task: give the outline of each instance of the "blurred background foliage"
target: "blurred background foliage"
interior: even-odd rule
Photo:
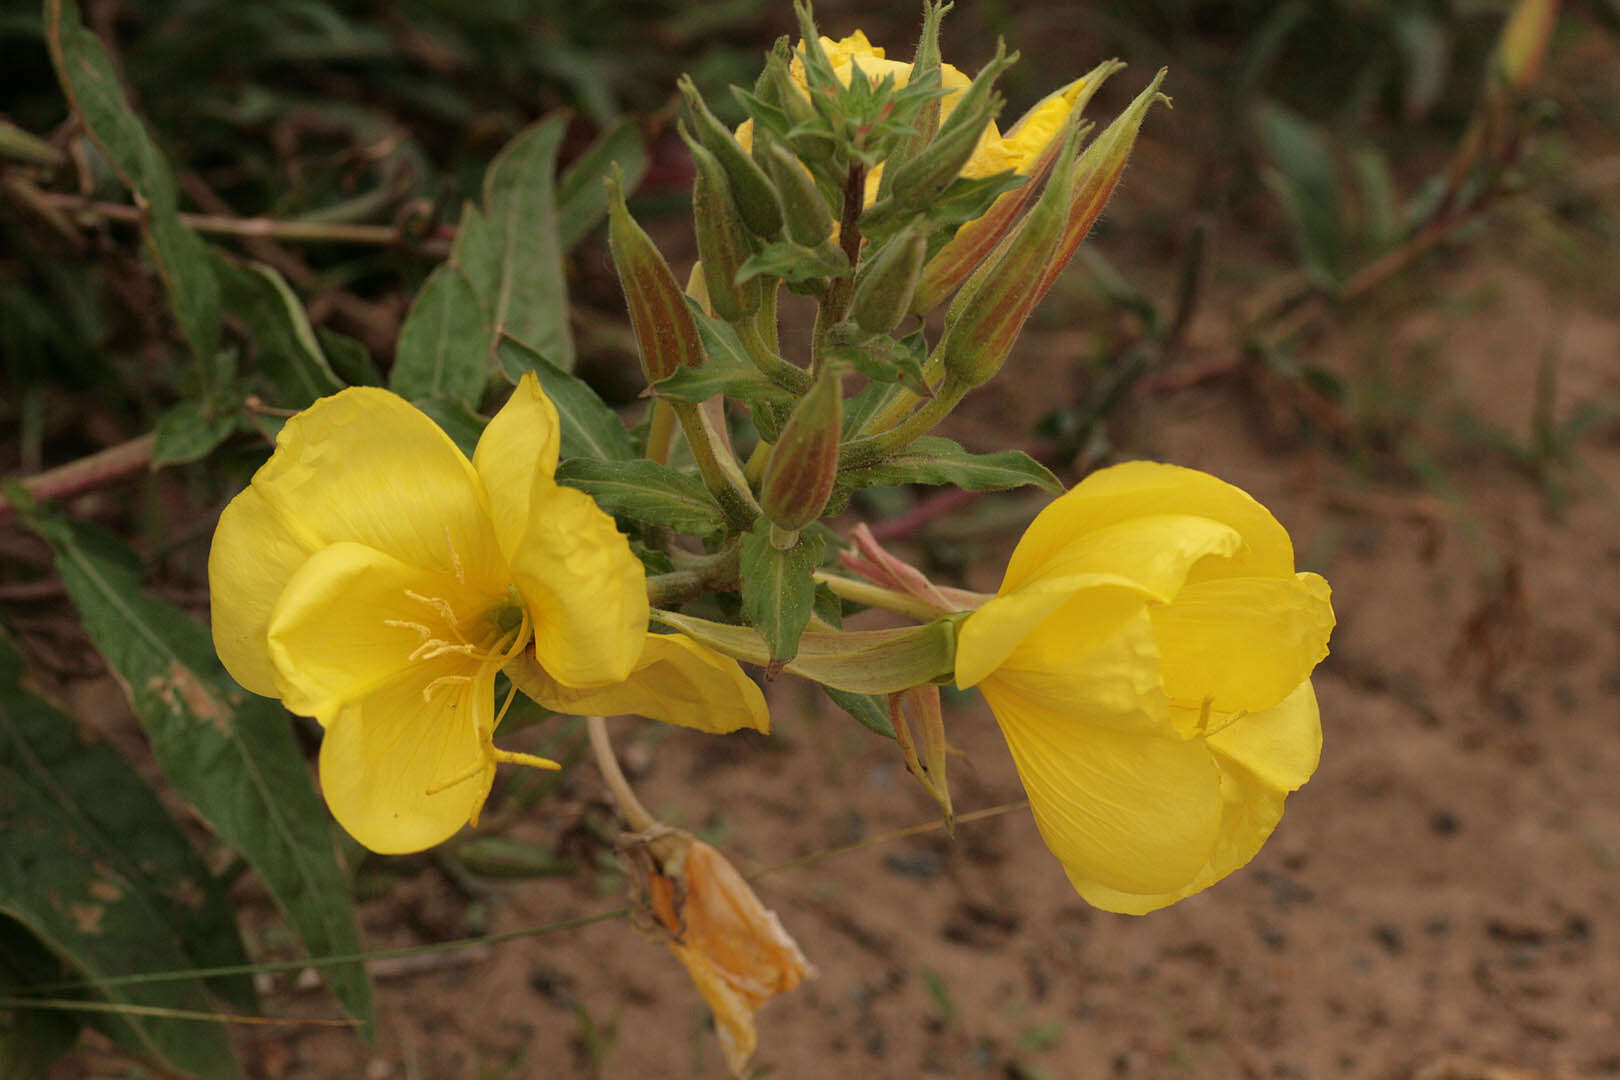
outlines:
[[[1107,218],[1037,322],[1049,331],[1085,329],[1085,392],[1051,411],[1029,444],[1069,479],[1108,454],[1110,421],[1144,380],[1171,387],[1209,378],[1248,379],[1286,437],[1317,441],[1366,470],[1446,491],[1443,445],[1456,438],[1520,465],[1558,509],[1580,472],[1578,440],[1616,421],[1615,402],[1598,398],[1558,411],[1556,349],[1541,358],[1528,438],[1439,406],[1422,355],[1376,356],[1351,372],[1319,363],[1308,344],[1359,304],[1379,316],[1433,300],[1394,281],[1431,252],[1512,248],[1520,260],[1620,307],[1610,271],[1620,235],[1612,178],[1583,161],[1583,145],[1620,133],[1620,105],[1585,61],[1620,22],[1613,0],[1567,6],[1550,41],[1552,78],[1538,80],[1540,43],[1500,44],[1513,12],[1550,27],[1558,4],[1480,0],[1107,0],[1090,4],[963,1],[945,22],[945,57],[970,73],[991,56],[998,34],[1024,55],[1003,81],[1010,121],[1042,94],[1108,55],[1129,59],[1135,76],[1108,84],[1091,111],[1111,117],[1157,66],[1168,65],[1175,110],[1149,123],[1126,185],[1144,194],[1125,238]],[[645,176],[633,206],[679,269],[694,256],[685,215],[691,167],[673,132],[676,77],[687,72],[728,122],[742,115],[725,87],[752,84],[764,48],[795,25],[787,3],[571,0],[328,2],[321,0],[84,0],[83,20],[108,48],[130,102],[174,170],[187,223],[211,243],[280,272],[344,382],[383,381],[414,294],[445,255],[494,155],[540,117],[570,113],[557,155],[564,171],[608,137],[645,142]],[[192,359],[136,230],[128,191],[69,111],[46,44],[39,4],[0,3],[0,476],[33,477],[142,438],[179,404],[200,399],[208,371]],[[139,553],[122,571],[182,610],[204,612],[207,544],[218,509],[268,455],[278,414],[250,395],[197,461],[153,471],[137,453],[125,487],[57,484],[73,520],[111,529]],[[0,519],[0,619],[29,663],[66,679],[103,670],[65,600],[51,546]],[[611,404],[628,404],[641,384],[601,231],[566,237],[566,274],[579,374]],[[834,36],[860,26],[895,57],[908,57],[918,24],[917,4],[827,1],[815,13]],[[1209,363],[1182,355],[1190,326],[1212,296],[1233,307],[1217,320],[1229,347]],[[483,837],[447,873],[476,873],[481,858],[505,874],[532,855],[494,850]],[[227,351],[264,349],[265,327],[226,319]],[[914,507],[908,493],[873,493],[868,512],[893,515]],[[578,756],[583,738],[569,725],[550,754]],[[13,959],[33,947],[11,922],[0,920]],[[507,804],[528,806],[550,789],[527,783]],[[79,531],[56,546],[95,553],[95,537]]]

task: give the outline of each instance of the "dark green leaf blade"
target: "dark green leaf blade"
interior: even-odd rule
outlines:
[[[6,840],[0,847],[0,910],[82,970],[92,984],[120,975],[244,964],[246,959],[231,910],[218,885],[151,790],[111,748],[82,737],[72,720],[20,687],[21,659],[0,639],[0,813]],[[156,1054],[179,1069],[202,1077],[240,1077],[224,1027],[130,1014],[114,1026],[114,1033]],[[201,980],[184,978],[104,988],[112,1002],[209,1012],[213,1010]],[[251,984],[241,975],[213,985],[240,1007],[253,1007]]]
[[[103,554],[112,541],[79,522],[35,517],[29,523],[55,547],[59,572],[94,644],[117,674],[152,742],[154,754],[170,784],[253,866],[313,956],[357,953],[362,948],[346,882],[331,841],[329,818],[315,790],[283,709],[274,701],[246,694],[222,671],[207,628],[178,609],[147,594],[125,560]],[[372,1019],[370,983],[363,965],[357,963],[325,967],[322,973],[347,1012],[369,1026]]]
[[[218,253],[214,259],[215,274],[221,286],[226,309],[243,323],[253,339],[259,368],[275,389],[276,404],[289,409],[303,409],[320,397],[336,393],[344,385],[332,369],[301,301],[277,271],[265,264],[236,262]]]
[[[556,482],[583,490],[609,514],[621,515],[693,536],[706,536],[724,529],[725,519],[715,499],[697,477],[647,460],[607,461],[589,458],[573,458],[561,464],[556,473]]]
[[[534,371],[543,389],[556,407],[562,424],[560,454],[562,458],[582,457],[606,460],[627,460],[635,456],[629,433],[619,418],[586,383],[551,363],[547,358],[515,340],[505,339],[499,343],[497,357],[507,376],[515,383],[525,372]]]
[[[144,202],[143,229],[184,336],[205,373],[212,367],[220,343],[220,288],[211,268],[206,244],[178,219],[179,191],[174,172],[123,95],[116,68],[101,41],[83,23],[76,0],[47,0],[45,7],[45,34],[60,83],[91,135],[119,173],[126,186]],[[205,374],[202,385],[211,388],[214,380]]]
[[[193,462],[206,457],[238,428],[242,418],[235,408],[240,406],[240,399],[231,402],[232,407],[222,409],[220,401],[210,402],[188,398],[165,412],[156,425],[152,460],[154,465],[166,465]]]
[[[401,328],[394,366],[390,375],[390,389],[412,401],[435,398],[458,400],[476,410],[488,379],[488,332],[478,296],[468,278],[454,265],[439,265],[421,287]]]
[[[823,538],[812,532],[801,533],[793,547],[783,551],[772,542],[772,524],[762,517],[755,528],[741,537],[741,570],[743,611],[750,624],[766,642],[772,662],[791,660],[797,654],[799,640],[812,615],[815,590],[813,571],[821,564],[824,547]]]
[[[17,1008],[9,1011],[0,1008],[0,1075],[11,1080],[33,1080],[44,1075],[49,1066],[68,1052],[77,1040],[81,1024],[77,1015],[67,1011]],[[56,956],[21,923],[11,918],[0,916],[0,996],[18,996],[28,993],[32,986],[61,979],[67,971]]]
[[[875,733],[890,739],[895,738],[895,731],[882,696],[850,692],[823,685],[823,689],[830,699],[859,723]]]
[[[564,114],[553,114],[514,137],[489,166],[484,183],[484,213],[499,252],[499,276],[491,304],[493,334],[518,340],[547,358],[563,371],[573,370],[574,347],[568,321],[567,289],[557,229],[554,181],[558,148],[569,118]]]
[[[840,483],[848,487],[897,486],[907,484],[950,484],[970,491],[1006,490],[1031,484],[1054,494],[1061,494],[1065,488],[1052,472],[1021,451],[1009,450],[983,454],[972,454],[953,441],[935,436],[924,436],[915,440],[904,450],[874,465],[846,470],[840,474]]]

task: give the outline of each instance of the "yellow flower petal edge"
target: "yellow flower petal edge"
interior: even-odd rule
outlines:
[[[736,661],[680,634],[648,634],[631,676],[623,682],[593,689],[577,689],[562,685],[526,656],[516,659],[505,671],[522,692],[551,710],[572,715],[605,715],[634,714],[711,733],[726,733],[744,728],[769,733],[769,712],[761,690]]]
[[[1006,738],[1043,837],[1084,899],[1107,910],[1141,915],[1208,887],[1252,859],[1281,818],[1285,797],[1309,780],[1320,756],[1321,726],[1310,674],[1325,655],[1334,620],[1328,584],[1316,574],[1295,573],[1291,540],[1270,512],[1240,489],[1196,470],[1139,461],[1098,471],[1055,501],[1034,520],[1015,550],[998,594],[965,619],[958,634],[957,685],[979,685]]]
[[[488,426],[471,463],[429,417],[386,390],[357,387],[321,400],[285,424],[272,457],[221,515],[209,558],[215,644],[226,667],[246,688],[281,700],[326,726],[320,769],[323,793],[339,823],[373,851],[400,852],[430,847],[478,816],[500,760],[554,768],[553,763],[495,748],[494,675],[521,653],[556,682],[577,689],[622,684],[644,652],[647,618],[644,572],[611,518],[581,492],[555,485],[559,418],[531,373]],[[733,693],[719,707],[736,707]]]

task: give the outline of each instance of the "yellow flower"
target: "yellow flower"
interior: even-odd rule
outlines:
[[[611,519],[586,494],[554,483],[560,429],[556,410],[530,374],[485,429],[471,463],[431,419],[388,390],[355,387],[319,401],[284,425],[272,457],[222,512],[208,560],[215,646],[228,671],[244,687],[317,719],[326,728],[319,759],[322,791],[335,817],[362,845],[387,854],[429,848],[477,817],[490,789],[497,760],[555,767],[549,761],[495,749],[494,679],[504,665],[541,671],[554,687],[610,689],[647,671],[639,701],[649,715],[719,731],[718,723],[765,727],[763,699],[729,683],[736,700],[716,718],[676,701],[666,710],[659,699],[670,668],[686,671],[694,651],[648,634],[644,570]],[[717,656],[700,657],[711,679]]]
[[[955,679],[960,687],[979,685],[1003,730],[1043,837],[1084,899],[1107,910],[1141,915],[1204,889],[1251,859],[1280,820],[1285,796],[1308,780],[1318,761],[1322,731],[1309,674],[1326,653],[1334,620],[1326,581],[1312,573],[1295,573],[1291,539],[1270,513],[1246,493],[1204,472],[1139,461],[1098,471],[1044,509],[1021,538],[997,594],[966,619],[960,630]]]
[[[1004,136],[993,122],[987,125],[973,154],[960,175],[969,179],[986,177],[1010,169],[1024,176],[1032,172],[1044,151],[1061,130],[1072,108],[1080,101],[1087,80],[1079,78],[1038,102]],[[857,67],[874,83],[892,74],[897,90],[908,85],[912,64],[887,59],[884,48],[872,45],[864,33],[858,29],[838,42],[822,35],[819,41],[841,82],[848,84],[852,67]],[[947,92],[940,100],[940,123],[949,116],[972,79],[951,64],[941,63],[941,85]],[[865,200],[869,206],[876,197],[882,174],[881,164],[867,176]],[[807,87],[803,64],[796,53],[790,71],[798,86]],[[746,120],[736,134],[745,147],[751,145],[752,120]]]

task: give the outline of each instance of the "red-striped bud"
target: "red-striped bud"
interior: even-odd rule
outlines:
[[[816,520],[824,508],[836,482],[842,422],[842,377],[826,368],[795,407],[768,459],[761,484],[760,501],[763,512],[777,528],[792,533]]]
[[[631,217],[622,192],[620,172],[617,167],[606,181],[609,191],[609,241],[611,254],[626,301],[645,376],[651,384],[669,376],[681,367],[696,368],[703,364],[704,354],[697,324],[672,271],[650,237]]]

